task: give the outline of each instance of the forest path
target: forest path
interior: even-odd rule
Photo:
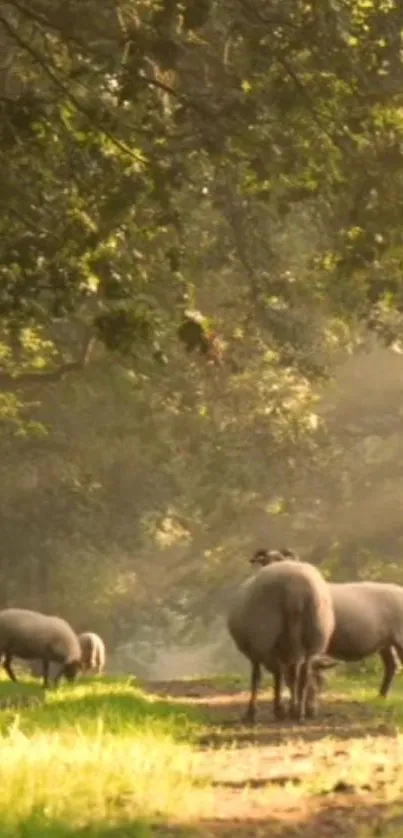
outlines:
[[[201,777],[208,777],[213,790],[211,811],[201,815],[199,823],[183,827],[162,827],[160,834],[176,836],[195,835],[243,838],[250,836],[294,836],[300,838],[351,838],[375,836],[386,838],[403,834],[403,737],[396,722],[402,702],[396,698],[387,704],[363,698],[358,700],[350,693],[326,691],[317,721],[301,724],[272,722],[271,690],[260,693],[257,724],[253,727],[242,724],[241,720],[248,698],[248,690],[236,679],[185,679],[160,682],[146,682],[147,692],[199,707],[205,719],[205,727],[195,747],[195,764]]]

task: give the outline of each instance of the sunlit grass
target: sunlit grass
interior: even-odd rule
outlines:
[[[120,834],[117,827],[130,828],[130,835],[150,835],[150,824],[161,816],[190,818],[203,807],[203,800],[209,793],[207,786],[195,773],[192,740],[200,725],[198,714],[167,701],[149,699],[138,689],[127,683],[99,681],[60,689],[47,695],[46,702],[42,707],[13,712],[9,710],[3,711],[0,740],[0,819],[2,836],[37,836],[78,834],[85,829],[85,834],[104,835]],[[0,697],[4,694],[8,685],[1,683]],[[16,685],[9,685],[9,691],[16,693]],[[29,692],[30,684],[24,684],[25,692]]]
[[[0,816],[3,830],[18,834],[18,826],[29,823],[34,813],[42,812],[44,822],[63,822],[75,828],[105,823],[109,825],[151,819],[160,813],[165,815],[191,817],[200,807],[195,781],[192,777],[192,752],[190,746],[178,745],[168,736],[138,731],[134,737],[127,736],[122,738],[110,735],[99,723],[98,731],[91,736],[82,734],[79,730],[37,734],[27,737],[16,727],[0,740]]]
[[[207,711],[190,704],[148,696],[133,680],[95,679],[48,692],[42,705],[0,710],[0,837],[8,838],[71,838],[75,835],[104,838],[145,838],[163,835],[162,824],[168,824],[181,835],[203,834],[204,818],[242,818],[252,809],[276,811],[284,804],[326,806],[335,786],[341,781],[390,806],[399,802],[403,793],[403,675],[396,677],[388,702],[378,698],[380,671],[350,675],[342,669],[340,674],[330,673],[320,716],[313,724],[292,727],[273,723],[270,708],[264,710],[254,732],[245,733],[232,709],[232,724],[224,714],[214,725],[216,744],[200,748],[199,737],[212,733],[212,725],[205,715]],[[43,692],[32,679],[14,685],[0,677],[0,705],[4,696],[43,696]],[[208,680],[218,693],[233,695],[233,687],[248,689],[248,678],[231,677]],[[329,706],[334,716],[325,716]]]

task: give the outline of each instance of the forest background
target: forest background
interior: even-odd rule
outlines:
[[[143,0],[12,0],[0,3],[0,315],[1,603],[61,613],[79,628],[100,631],[114,654],[115,666],[138,673],[179,674],[226,669],[232,653],[220,626],[232,588],[248,573],[247,559],[257,546],[291,546],[336,579],[383,578],[403,583],[403,344],[403,134],[402,3],[391,0],[291,0]]]

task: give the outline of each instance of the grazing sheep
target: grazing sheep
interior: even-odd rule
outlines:
[[[54,679],[55,686],[62,676],[71,681],[75,678],[78,671],[81,667],[81,648],[77,637],[70,625],[64,620],[56,616],[51,616],[24,609],[8,608],[0,612],[0,653],[2,665],[12,681],[17,680],[11,666],[12,660],[16,657],[29,661],[39,659],[42,663],[43,685],[46,689],[49,684],[49,672],[51,661],[60,665]]]
[[[398,660],[403,663],[403,587],[393,583],[371,582],[355,582],[329,583],[335,618],[335,627],[325,653],[338,660],[349,662],[362,660],[376,653],[380,655],[383,665],[384,671],[379,693],[380,697],[386,697],[398,667]],[[264,567],[283,560],[284,551],[258,549],[249,562]],[[300,561],[296,555],[296,561]]]
[[[284,559],[261,570],[242,584],[230,609],[227,620],[228,629],[239,651],[247,657],[252,664],[251,693],[246,719],[254,722],[256,699],[263,666],[274,674],[274,713],[277,718],[282,718],[281,692],[284,670],[288,671],[288,676],[291,695],[290,714],[300,720],[306,715],[308,687],[313,667],[313,659],[323,653],[327,646],[334,627],[333,609],[327,584],[318,569],[307,563],[297,562],[292,559]]]
[[[96,634],[92,632],[83,632],[78,637],[82,653],[82,667],[83,671],[93,672],[100,674],[104,670],[106,657],[105,649],[105,645],[101,638]]]
[[[81,668],[83,672],[100,674],[103,670],[105,666],[105,646],[102,640],[97,634],[90,632],[85,632],[78,635],[78,639],[81,647]],[[38,678],[42,673],[42,663],[40,659],[28,661],[27,667],[31,675]],[[52,679],[57,670],[57,665],[51,662],[49,672],[50,677]]]

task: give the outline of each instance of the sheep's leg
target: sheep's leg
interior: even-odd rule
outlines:
[[[393,679],[398,667],[395,651],[393,647],[388,647],[384,649],[381,649],[379,653],[384,666],[384,674],[379,693],[380,697],[386,698],[390,688]],[[397,650],[400,658],[402,660],[399,650]]]
[[[261,682],[261,666],[257,663],[252,663],[251,677],[250,698],[247,710],[243,721],[248,724],[254,724],[255,720],[256,702],[258,690]]]
[[[43,686],[44,689],[48,689],[49,685],[49,670],[50,666],[49,661],[48,659],[43,659],[42,664]]]
[[[307,706],[308,690],[312,680],[311,665],[311,660],[307,659],[297,667],[297,683],[296,687],[297,691],[297,707],[296,718],[300,721],[306,718],[307,710]]]
[[[290,717],[295,719],[298,718],[298,706],[299,702],[298,697],[299,669],[299,664],[293,664],[289,665],[290,681],[290,698],[289,713]]]
[[[273,708],[274,716],[276,720],[280,720],[284,719],[285,715],[284,708],[281,701],[282,690],[283,676],[283,672],[281,667],[279,667],[273,672],[274,678],[274,687]]]
[[[318,708],[318,690],[317,686],[314,682],[314,677],[311,673],[307,690],[306,707],[306,718],[312,719],[316,717]]]
[[[326,685],[326,679],[323,671],[334,667],[338,665],[338,661],[324,656],[312,659],[311,669],[307,691],[307,695],[306,718],[315,718],[317,714],[320,694],[322,690]]]
[[[12,656],[6,654],[4,659],[3,662],[3,667],[11,680],[17,683],[17,679],[14,672],[13,671],[11,666]]]
[[[62,676],[64,672],[64,664],[62,664],[59,669],[59,670],[53,679],[54,687],[57,687]]]

